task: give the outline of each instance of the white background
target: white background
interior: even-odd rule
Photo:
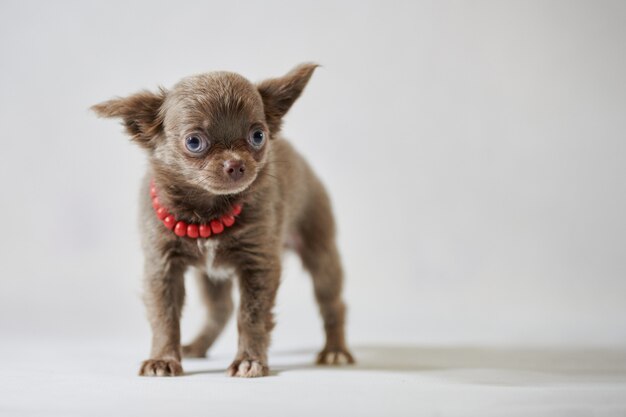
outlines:
[[[300,62],[313,61],[323,65],[286,118],[284,133],[309,160],[330,190],[339,226],[339,241],[347,274],[346,296],[349,306],[349,341],[356,346],[466,346],[618,349],[626,345],[626,24],[626,3],[617,1],[423,2],[330,1],[300,2],[85,2],[3,1],[0,7],[0,175],[2,231],[0,235],[0,339],[28,346],[63,346],[47,349],[50,354],[67,353],[66,341],[97,340],[104,344],[122,341],[130,346],[130,371],[148,352],[149,332],[140,298],[142,258],[137,230],[138,183],[145,167],[144,153],[128,141],[117,122],[97,119],[87,108],[94,103],[145,88],[170,87],[183,76],[213,70],[232,70],[256,81],[282,74]],[[288,255],[278,303],[274,347],[310,349],[310,359],[323,340],[309,281],[295,258]],[[191,279],[182,337],[189,340],[201,322],[202,311]],[[233,321],[215,349],[233,356],[236,344]]]

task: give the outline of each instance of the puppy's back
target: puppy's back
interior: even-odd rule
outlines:
[[[304,157],[284,138],[276,138],[272,144],[272,153],[267,163],[273,164],[273,170],[279,181],[280,204],[284,206],[284,222],[287,230],[296,231],[313,228],[321,229],[315,233],[322,233],[328,237],[333,237],[335,228],[330,201],[324,187]]]

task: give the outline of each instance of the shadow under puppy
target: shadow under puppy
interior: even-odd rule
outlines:
[[[274,326],[272,312],[281,272],[281,253],[284,248],[295,249],[313,279],[315,295],[324,321],[326,344],[317,359],[318,363],[355,362],[346,346],[344,334],[345,308],[341,295],[343,275],[335,240],[335,229],[329,199],[323,187],[308,165],[289,143],[279,136],[281,120],[304,89],[317,66],[304,63],[282,77],[253,84],[241,76],[230,72],[215,72],[184,78],[170,90],[162,89],[156,93],[145,91],[123,98],[118,98],[93,106],[93,110],[102,117],[119,117],[133,141],[147,151],[150,164],[140,193],[142,246],[145,254],[145,301],[152,330],[151,358],[142,363],[139,375],[152,376],[182,375],[181,356],[202,357],[223,329],[233,310],[231,290],[236,278],[240,292],[240,308],[238,314],[238,351],[227,373],[232,376],[253,377],[267,375],[269,371],[267,354],[271,331]],[[194,268],[208,312],[206,325],[192,343],[181,348],[179,322],[184,299],[184,273],[190,267]]]

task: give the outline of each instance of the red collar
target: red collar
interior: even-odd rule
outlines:
[[[158,198],[156,186],[152,178],[150,186],[150,195],[152,200],[152,204],[157,216],[168,229],[173,230],[176,235],[180,237],[186,236],[190,238],[207,238],[213,235],[222,233],[226,227],[232,226],[235,222],[235,217],[241,213],[243,207],[239,204],[234,204],[230,213],[210,221],[208,224],[199,224],[187,223],[183,221],[179,221],[171,214],[167,208],[161,206]]]

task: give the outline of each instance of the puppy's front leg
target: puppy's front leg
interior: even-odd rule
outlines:
[[[238,316],[238,329],[239,335],[238,352],[228,371],[229,376],[248,377],[254,377],[265,376],[269,374],[269,368],[267,364],[267,353],[270,337],[270,333],[274,326],[272,311],[280,278],[280,261],[278,256],[260,267],[254,266],[242,270],[239,277],[240,299],[240,304]]]
[[[140,376],[175,376],[182,375],[183,371],[181,364],[180,329],[179,323],[184,299],[184,275],[185,267],[178,262],[167,260],[160,262],[146,262],[144,287],[145,293],[144,298],[152,331],[152,339],[151,358],[143,362],[139,372]]]

